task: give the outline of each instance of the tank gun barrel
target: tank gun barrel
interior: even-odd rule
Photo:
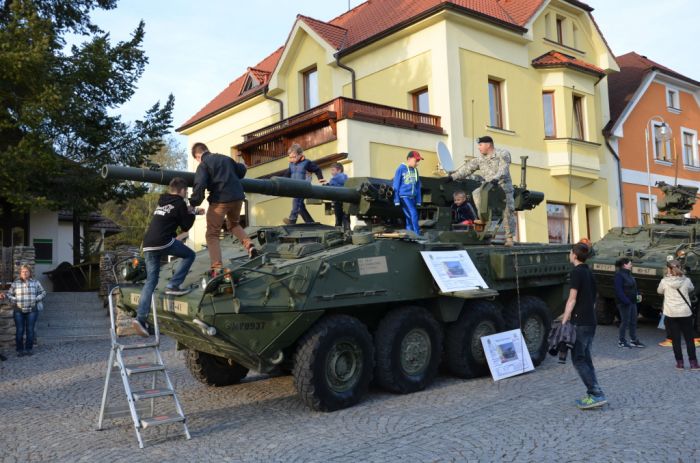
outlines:
[[[309,198],[354,203],[360,202],[361,194],[358,190],[351,188],[313,185],[309,182],[281,177],[274,177],[270,179],[242,179],[241,184],[246,193],[256,193],[274,196]],[[137,168],[113,165],[105,165],[102,169],[102,178],[116,179],[136,181],[166,185],[175,177],[182,177],[190,187],[194,185],[194,173],[185,171]]]

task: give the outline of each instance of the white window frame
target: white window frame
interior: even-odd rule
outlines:
[[[651,197],[646,193],[636,193],[637,216],[638,220],[638,225],[642,225],[642,209],[641,205],[643,200],[649,200],[650,204],[650,223],[653,223],[655,215],[658,215],[657,203],[657,199],[656,195],[652,194]]]
[[[656,121],[652,121],[652,134],[651,139],[654,162],[665,165],[671,165],[673,161],[665,159],[661,159],[657,150],[657,145],[656,141],[657,135],[657,129],[661,127],[663,123]],[[666,142],[667,148],[667,152],[669,156],[673,157],[671,141],[670,139]]]
[[[665,92],[665,97],[667,105],[667,111],[677,114],[681,112],[680,93],[680,89],[674,86],[666,85]],[[669,97],[669,92],[674,92],[676,101],[672,101]]]
[[[700,171],[700,158],[698,152],[698,132],[695,130],[683,127],[681,127],[681,145],[684,167],[689,170],[696,170]],[[685,149],[684,136],[686,134],[690,134],[693,138],[692,145],[692,153],[691,153],[693,160],[692,166],[688,161],[689,159]]]

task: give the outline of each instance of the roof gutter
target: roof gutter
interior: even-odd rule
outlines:
[[[263,89],[263,97],[266,99],[277,102],[279,104],[280,112],[280,120],[281,122],[284,118],[284,102],[280,99],[272,97],[268,95],[268,86],[266,83]]]
[[[347,38],[347,30],[344,36],[343,42],[336,53],[334,55],[336,62],[337,66],[351,73],[351,95],[352,99],[356,99],[356,75],[354,70],[348,66],[340,62],[340,55],[342,51]]]
[[[437,5],[392,27],[348,47],[338,51],[337,55],[344,56],[393,34],[409,26],[417,23],[444,10],[449,10],[487,22],[510,30],[517,33],[523,34],[527,32],[526,28],[512,24],[449,2],[445,2]]]
[[[608,136],[604,133],[605,143],[606,145],[615,158],[617,166],[618,180],[619,185],[620,201],[620,210],[621,226],[625,227],[624,202],[624,192],[622,178],[621,165],[621,161],[619,156],[615,149],[610,145]]]

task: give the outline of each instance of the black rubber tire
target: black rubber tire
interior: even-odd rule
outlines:
[[[443,335],[440,325],[430,313],[424,308],[415,306],[409,306],[392,310],[381,320],[374,336],[376,357],[375,378],[377,385],[391,392],[404,394],[419,391],[431,384],[437,374],[442,354]],[[414,343],[423,341],[429,349],[427,358],[419,360],[420,364],[416,371],[407,371],[402,364],[402,344],[407,341],[409,333]],[[416,353],[412,355],[415,360]]]
[[[309,329],[300,340],[295,354],[293,371],[294,385],[301,398],[311,409],[326,412],[347,408],[359,402],[366,394],[371,381],[374,367],[374,348],[371,336],[365,325],[353,317],[345,315],[333,315],[322,319]],[[339,385],[334,388],[328,374],[334,355],[337,355],[335,366],[350,365],[351,377],[346,380],[339,378]]]
[[[232,360],[191,349],[188,349],[185,353],[185,362],[188,369],[194,378],[200,382],[210,386],[218,387],[231,385],[239,383],[249,372],[248,368],[236,363]]]
[[[551,326],[552,320],[551,314],[547,305],[543,300],[535,296],[524,296],[520,298],[520,317],[510,329],[520,328],[534,366],[538,366],[546,357],[548,346],[548,337]],[[518,300],[513,300],[509,305],[508,313],[518,313]]]
[[[611,325],[614,321],[617,314],[617,308],[613,299],[604,298],[600,296],[596,300],[595,308],[597,323],[600,325]]]
[[[446,348],[448,367],[451,373],[462,378],[473,378],[485,375],[490,371],[480,340],[481,336],[491,335],[501,331],[504,323],[496,304],[482,300],[466,303],[458,320],[449,325],[446,338]]]

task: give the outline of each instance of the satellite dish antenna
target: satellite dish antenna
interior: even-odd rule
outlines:
[[[450,152],[448,148],[444,142],[440,141],[436,145],[436,149],[438,156],[438,160],[439,168],[444,171],[448,173],[454,171],[454,166],[452,157]]]

